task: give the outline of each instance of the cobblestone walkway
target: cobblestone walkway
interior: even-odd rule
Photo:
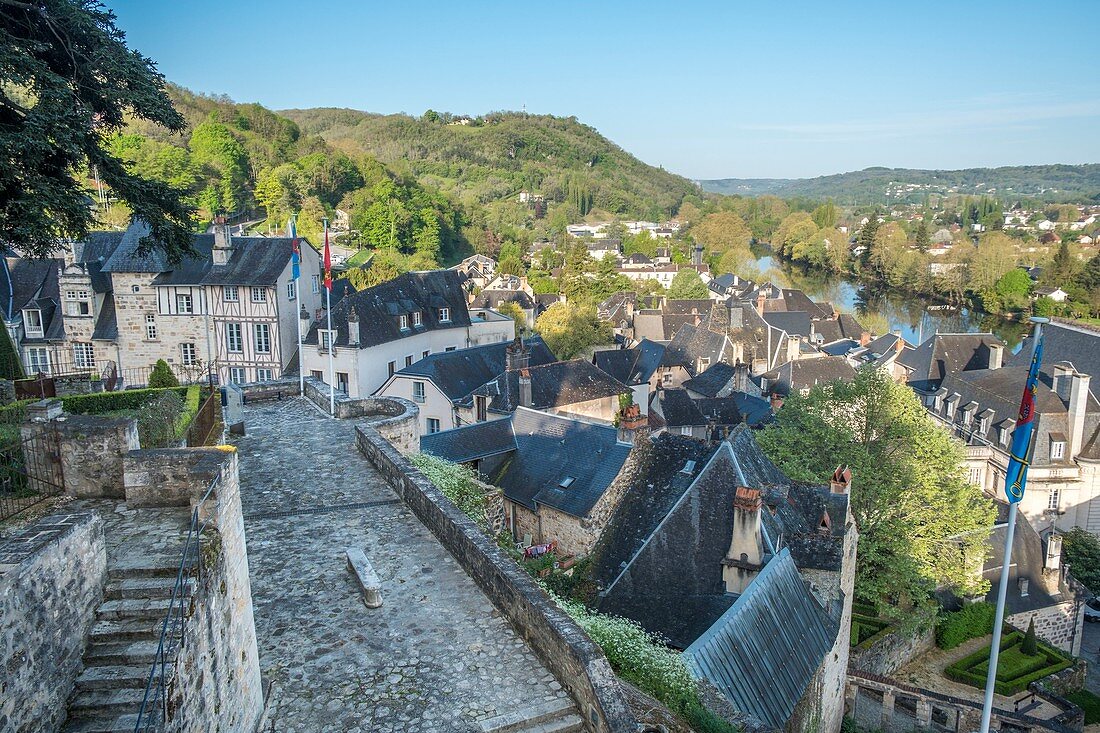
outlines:
[[[246,408],[247,435],[236,440],[240,451],[242,496],[261,667],[264,677],[276,686],[270,717],[275,731],[426,732],[475,731],[477,720],[566,696],[558,684],[467,575],[354,448],[354,423],[330,420],[302,401],[291,400]],[[351,546],[362,547],[382,580],[384,606],[374,611],[366,609],[346,565],[344,549]]]

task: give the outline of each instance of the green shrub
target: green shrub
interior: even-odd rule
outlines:
[[[5,327],[0,335],[0,377],[10,380],[17,380],[25,378],[25,374],[19,359],[15,348]]]
[[[202,391],[199,385],[192,385],[186,389],[184,400],[183,408],[177,420],[175,431],[175,435],[178,440],[184,439],[202,404]]]
[[[946,614],[938,622],[935,633],[937,646],[946,650],[953,649],[969,639],[979,637],[992,632],[995,613],[995,607],[991,604],[983,602],[968,605],[959,611]]]
[[[1038,654],[1036,633],[1034,623],[1034,616],[1029,621],[1029,625],[1023,641],[1020,648],[1023,654],[1033,656]]]
[[[147,389],[125,390],[114,392],[105,392],[82,395],[71,395],[61,398],[64,410],[71,414],[88,414],[92,415],[134,410],[139,410],[166,390],[149,388]],[[169,390],[179,396],[181,400],[186,397],[187,388],[176,387]]]
[[[39,400],[32,398],[13,402],[6,405],[0,406],[0,424],[9,425],[17,425],[21,424],[27,420],[27,406]]]
[[[142,406],[137,416],[140,444],[143,449],[166,448],[178,445],[177,426],[184,408],[184,398],[175,390],[158,390],[156,397]]]
[[[1025,636],[1016,630],[1002,636],[995,691],[999,694],[1010,696],[1027,689],[1029,684],[1072,665],[1072,661],[1056,650],[1044,644],[1038,644],[1038,656],[1025,655],[1019,650]],[[955,662],[944,670],[945,677],[979,688],[985,687],[990,646],[985,647]]]
[[[1096,723],[1100,723],[1100,696],[1097,695],[1087,690],[1083,689],[1065,695],[1066,698],[1084,710],[1085,721],[1085,725],[1091,725]]]
[[[423,453],[419,453],[410,457],[413,464],[434,484],[464,513],[473,520],[483,530],[489,529],[485,514],[485,492],[472,469]]]
[[[149,377],[148,384],[148,388],[158,388],[179,387],[179,381],[170,367],[165,360],[159,359],[155,364]]]

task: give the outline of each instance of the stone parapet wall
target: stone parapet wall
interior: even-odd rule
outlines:
[[[1084,604],[1074,598],[1066,601],[1035,610],[1006,616],[1005,621],[1011,625],[1025,631],[1033,618],[1035,625],[1035,631],[1038,638],[1064,651],[1077,656],[1080,652],[1083,622]]]
[[[283,399],[298,396],[300,387],[298,377],[288,378],[261,382],[254,382],[237,385],[241,390],[246,403]]]
[[[874,675],[888,676],[934,647],[935,639],[933,627],[907,635],[895,631],[885,635],[864,649],[852,649],[850,663],[855,668]]]
[[[521,568],[517,566],[392,445],[370,426],[357,426],[357,447],[395,489],[424,525],[430,529],[505,616],[575,701],[589,730],[595,733],[635,733],[639,726],[628,707],[618,680],[600,649],[564,612],[559,609]]]
[[[123,455],[140,447],[136,419],[86,415],[66,415],[61,419],[52,420],[47,423],[33,423],[23,428],[24,440],[45,426],[56,436],[56,451],[45,449],[34,464],[52,473],[52,464],[59,462],[66,495],[81,498],[123,498]]]
[[[52,514],[34,522],[16,535],[0,544],[0,729],[17,733],[57,730],[66,716],[67,702],[81,668],[85,643],[103,593],[106,574],[106,554],[102,521],[93,513]]]
[[[222,475],[226,453],[216,448],[134,450],[123,457],[125,500],[131,508],[141,507],[190,506],[202,496],[211,483]]]

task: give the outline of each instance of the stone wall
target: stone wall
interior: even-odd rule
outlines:
[[[1023,630],[1027,629],[1030,622],[1033,618],[1037,637],[1058,648],[1068,652],[1075,656],[1080,653],[1083,621],[1084,604],[1076,599],[1072,599],[1039,609],[1007,616],[1005,620],[1011,625]]]
[[[207,472],[216,464],[218,480],[208,501],[197,504],[200,522],[208,523],[201,539],[199,578],[190,616],[185,621],[183,642],[175,662],[176,671],[169,698],[170,717],[165,728],[168,733],[189,731],[230,732],[254,730],[262,713],[263,703],[240,493],[237,456],[234,449],[202,448],[183,451],[145,452],[150,463],[164,466],[166,453],[176,452],[189,456],[195,471],[187,501],[199,503],[209,487]],[[176,490],[162,494],[170,501],[177,502],[184,488],[182,480],[174,483]]]
[[[104,383],[102,379],[91,379],[86,375],[71,375],[69,376],[58,376],[54,377],[55,392],[57,396],[96,393],[104,391]]]
[[[0,730],[24,733],[58,729],[66,715],[68,699],[81,668],[84,646],[102,596],[106,573],[106,557],[102,521],[94,513],[53,514],[38,520],[0,546]]]
[[[602,652],[566,614],[556,607],[526,573],[513,562],[394,447],[369,426],[358,426],[357,431],[358,448],[389,482],[421,521],[430,529],[522,636],[575,701],[589,730],[598,733],[634,733],[638,726],[626,703],[619,683]]]
[[[124,488],[127,505],[132,508],[141,507],[191,506],[222,473],[225,454],[222,450],[202,448],[180,449],[134,450],[124,456]]]
[[[80,498],[123,498],[123,455],[140,447],[136,419],[86,415],[65,415],[63,419],[53,420],[48,424],[57,432],[59,457],[66,494]]]
[[[866,648],[853,650],[851,654],[851,666],[862,671],[883,676],[889,676],[919,656],[932,649],[935,644],[934,628],[930,628],[907,635],[895,631],[885,635]]]
[[[260,382],[254,382],[237,385],[242,391],[246,403],[290,398],[298,396],[300,387],[298,377]]]

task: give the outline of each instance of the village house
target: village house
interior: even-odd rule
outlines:
[[[724,439],[734,427],[743,423],[753,426],[760,426],[772,417],[768,401],[739,392],[720,397],[696,397],[683,388],[662,389],[654,395],[649,416],[649,427],[655,431],[666,430],[673,434],[700,440],[715,441]]]
[[[517,337],[513,342],[502,342],[451,351],[433,353],[392,374],[375,394],[382,397],[401,397],[419,404],[420,434],[426,434],[453,429],[465,423],[459,415],[459,403],[476,389],[495,379],[504,373],[551,363],[557,361],[540,337],[536,337],[523,342]]]
[[[473,296],[469,306],[471,310],[484,309],[499,309],[507,304],[513,304],[523,312],[526,327],[533,330],[537,317],[543,310],[526,278],[514,275],[502,274],[493,279],[483,290]]]
[[[647,414],[651,393],[659,387],[658,371],[666,346],[644,339],[630,349],[617,349],[596,351],[593,355],[593,365],[631,388],[633,404],[639,405],[642,416]]]
[[[398,371],[431,354],[512,340],[515,336],[515,321],[490,309],[469,310],[458,272],[450,270],[405,273],[387,282],[348,295],[332,308],[330,331],[327,316],[319,311],[307,324],[302,357],[303,372],[329,383],[329,351],[332,357],[335,387],[352,398],[370,396]]]
[[[1040,287],[1033,289],[1032,298],[1036,299],[1040,297],[1046,297],[1055,302],[1060,303],[1065,302],[1070,295],[1059,287]]]
[[[464,259],[456,265],[450,268],[461,274],[464,288],[469,292],[484,288],[495,278],[498,264],[495,259],[479,254],[474,254]]]

